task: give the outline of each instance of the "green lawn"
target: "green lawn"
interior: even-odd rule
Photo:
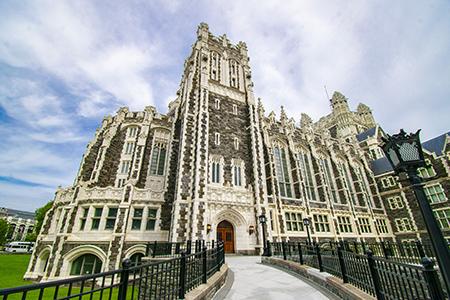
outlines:
[[[23,280],[23,275],[25,274],[28,264],[31,255],[27,254],[0,254],[0,289],[25,285],[33,283],[34,282]]]
[[[30,257],[30,254],[0,254],[0,289],[26,285],[34,283],[35,282],[22,280],[26,271]],[[92,298],[92,300],[103,299],[110,299],[109,295],[111,292],[111,299],[117,299],[117,295],[118,289],[113,287],[112,291],[106,290],[102,293],[102,297],[100,297],[100,292],[96,292]],[[53,299],[55,288],[46,288],[43,297],[44,300]],[[66,296],[69,290],[66,286],[63,286],[58,289],[58,298]],[[39,290],[28,293],[26,299],[37,299],[39,294]],[[22,299],[21,294],[15,294],[8,297],[8,300]],[[71,290],[71,294],[77,293],[80,289],[74,286]],[[91,299],[90,295],[86,295],[81,298],[84,299]],[[131,293],[127,293],[127,299],[131,299]],[[133,296],[137,299],[137,293]],[[80,299],[78,296],[76,299]]]

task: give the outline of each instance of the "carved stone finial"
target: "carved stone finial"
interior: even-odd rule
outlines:
[[[362,103],[359,103],[357,107],[357,112],[361,114],[366,113],[371,113],[371,109],[366,105]]]
[[[282,124],[285,124],[288,118],[284,109],[284,106],[281,106],[281,109],[280,120]]]
[[[208,39],[209,31],[209,27],[207,23],[202,22],[202,23],[199,24],[197,32],[198,39],[202,40],[206,40]]]
[[[269,119],[271,123],[274,123],[276,118],[276,116],[274,112],[275,111],[271,111],[268,116]]]
[[[311,127],[313,122],[310,116],[305,113],[301,113],[300,126],[302,128],[306,128]]]

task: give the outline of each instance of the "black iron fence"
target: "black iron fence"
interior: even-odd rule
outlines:
[[[276,243],[267,243],[270,252],[273,256],[307,265],[329,273],[342,279],[344,283],[349,283],[371,295],[381,299],[442,299],[446,296],[433,260],[425,256],[421,260],[421,264],[405,263],[379,256],[375,256],[370,247],[365,248],[367,253],[363,254],[358,251],[348,249],[344,243],[332,244],[328,247],[317,244],[306,245],[298,242],[280,242]]]
[[[205,247],[210,248],[215,248],[217,243],[213,240],[212,242],[206,242],[203,240],[199,240],[193,241],[189,240],[185,242],[171,242],[157,241],[151,242],[146,245],[146,256],[154,258],[159,257],[175,257],[181,255],[182,251],[188,254],[199,252]]]
[[[333,241],[320,243],[320,247],[323,249],[332,249],[336,250],[339,245],[343,244],[345,251],[351,252],[364,255],[368,250],[372,251],[373,255],[377,257],[381,257],[395,261],[404,263],[421,264],[421,259],[426,256],[426,257],[435,258],[435,255],[431,243],[423,243],[419,241],[401,242],[384,241],[380,242],[369,242],[371,243],[360,241],[361,242],[354,241],[350,242],[346,241],[337,242]]]
[[[6,300],[17,299],[56,299],[60,300],[79,299],[117,299],[121,300],[130,299],[141,299],[145,300],[158,299],[184,299],[186,293],[203,283],[216,272],[220,270],[225,258],[223,244],[219,242],[209,249],[201,242],[202,248],[192,253],[186,253],[185,249],[180,248],[179,255],[175,252],[175,257],[165,259],[154,262],[145,262],[137,266],[133,266],[128,258],[121,264],[123,269],[83,276],[79,276],[67,279],[59,280],[0,290],[0,299]],[[177,249],[176,245],[170,250]],[[166,252],[163,256],[169,256]]]

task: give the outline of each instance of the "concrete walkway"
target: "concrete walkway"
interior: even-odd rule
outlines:
[[[292,299],[305,299],[309,300],[330,299],[313,287],[303,281],[299,278],[290,274],[272,267],[260,264],[261,258],[257,256],[226,256],[226,262],[230,268],[229,279],[226,284],[218,293],[215,298],[216,300],[223,299],[256,299],[260,300],[267,299],[275,299],[279,300]]]

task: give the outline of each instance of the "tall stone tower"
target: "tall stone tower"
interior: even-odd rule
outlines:
[[[174,204],[170,234],[170,241],[176,241],[202,239],[206,240],[231,239],[236,242],[229,246],[236,252],[252,252],[260,243],[257,234],[257,216],[263,212],[267,197],[262,183],[264,179],[264,167],[261,162],[262,154],[262,143],[258,115],[252,88],[253,86],[246,44],[240,41],[237,45],[232,45],[225,35],[217,38],[210,33],[207,24],[201,23],[198,29],[197,40],[193,46],[191,54],[185,63],[185,69],[176,102],[178,110],[172,149],[178,149],[176,155],[177,167],[172,169],[168,189],[174,191]],[[228,227],[232,227],[230,233],[222,235]]]

